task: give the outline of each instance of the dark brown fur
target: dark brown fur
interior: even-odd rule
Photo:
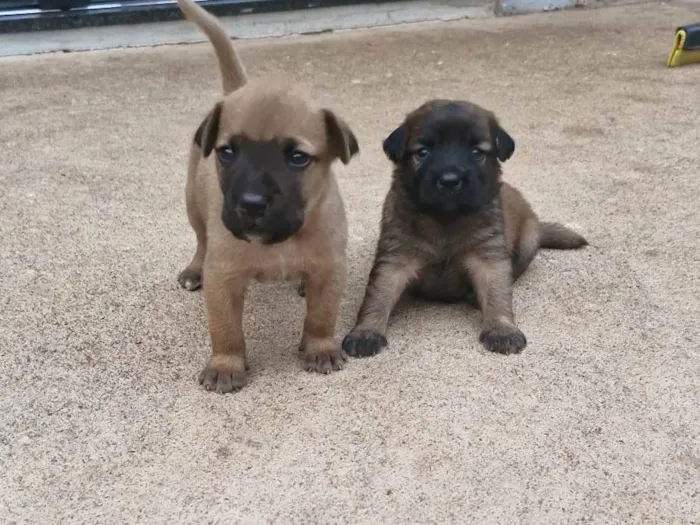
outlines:
[[[198,380],[207,389],[223,393],[241,389],[247,382],[246,347],[242,324],[245,291],[251,281],[280,281],[305,279],[307,310],[300,347],[305,369],[327,374],[343,367],[346,357],[334,335],[338,309],[345,285],[347,228],[343,202],[330,166],[337,158],[346,164],[358,151],[357,142],[349,127],[330,110],[315,108],[291,90],[287,82],[249,82],[228,37],[218,21],[191,0],[177,0],[181,10],[206,33],[214,47],[221,70],[224,96],[209,113],[196,131],[190,152],[186,196],[188,218],[197,238],[196,252],[189,265],[179,276],[179,283],[188,290],[203,289],[213,353]]]
[[[374,262],[356,324],[342,344],[350,356],[362,357],[374,354],[387,344],[386,335],[389,318],[396,303],[405,292],[437,301],[467,301],[481,308],[484,328],[479,339],[488,350],[506,354],[520,352],[526,345],[526,339],[515,323],[512,306],[512,284],[528,267],[540,247],[568,249],[578,248],[587,244],[584,238],[559,224],[541,223],[527,202],[515,188],[501,182],[501,163],[513,155],[514,143],[490,112],[466,102],[431,101],[408,115],[404,123],[384,142],[385,151],[395,166],[392,184],[384,204],[380,234]],[[427,172],[424,168],[431,151],[437,155],[454,155],[454,160],[443,161],[444,166],[463,166],[442,171],[463,173],[459,187],[441,200],[430,193],[430,184],[423,185]],[[422,152],[425,141],[430,141],[432,150]],[[449,142],[450,148],[439,149]]]

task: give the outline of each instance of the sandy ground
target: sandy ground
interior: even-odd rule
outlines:
[[[388,29],[240,44],[241,53],[253,74],[282,72],[328,99],[356,130],[363,152],[349,166],[336,168],[350,217],[349,282],[337,330],[340,337],[352,327],[372,259],[381,202],[388,186],[390,166],[381,153],[381,141],[409,110],[431,96],[467,98],[494,110],[517,142],[516,154],[505,166],[505,178],[523,190],[541,216],[573,225],[593,244],[582,252],[543,252],[515,288],[516,316],[530,343],[521,356],[490,355],[478,345],[479,314],[464,307],[405,302],[391,320],[388,349],[374,359],[351,361],[345,371],[324,377],[302,371],[296,354],[304,308],[290,285],[254,287],[245,314],[252,374],[248,388],[227,397],[204,392],[195,379],[210,352],[201,295],[180,290],[175,277],[191,258],[195,240],[185,217],[183,192],[188,142],[197,124],[218,96],[218,74],[208,45],[0,59],[0,221],[2,286],[0,336],[0,521],[7,523],[234,523],[246,524],[613,523],[700,524],[700,438],[699,281],[700,65],[671,70],[664,65],[676,25],[696,21],[699,2],[674,2]]]

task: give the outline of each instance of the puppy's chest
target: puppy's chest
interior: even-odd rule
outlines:
[[[260,256],[256,258],[256,263],[251,267],[253,280],[263,283],[283,282],[297,280],[302,277],[304,269],[304,262],[301,256],[294,251],[275,250]]]
[[[466,253],[463,249],[463,246],[456,240],[444,239],[439,243],[434,245],[434,250],[423,268],[421,273],[423,278],[427,277],[445,282],[456,282],[464,272],[465,258]]]
[[[470,249],[473,243],[469,237],[462,236],[443,231],[441,232],[435,232],[430,236],[423,237],[426,254],[426,262],[430,265],[434,265],[442,267],[446,267],[450,266],[466,252]]]
[[[484,244],[488,244],[493,239],[499,235],[496,227],[492,224],[480,224],[473,220],[463,220],[448,224],[430,224],[421,229],[420,233],[426,252],[428,264],[444,267],[449,267],[460,262],[469,253],[480,249]]]
[[[417,278],[410,287],[411,293],[433,300],[446,301],[450,302],[460,300],[466,296],[466,290],[468,286],[468,280],[465,265],[465,253],[460,250],[461,244],[454,239],[444,238],[432,243],[432,251],[427,258],[424,265],[418,273]]]

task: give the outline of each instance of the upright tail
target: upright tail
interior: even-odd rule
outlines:
[[[550,222],[541,222],[539,227],[540,247],[543,248],[567,250],[577,249],[588,245],[588,241],[584,237],[570,229],[558,223]]]
[[[213,46],[218,60],[222,80],[224,96],[246,84],[247,77],[244,67],[225,30],[217,18],[198,5],[192,0],[177,0],[178,5],[185,17],[195,23],[208,38]]]

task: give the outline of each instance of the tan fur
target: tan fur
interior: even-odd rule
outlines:
[[[482,310],[483,324],[480,340],[488,350],[506,354],[519,352],[526,346],[526,339],[515,323],[512,304],[513,283],[527,268],[546,238],[546,246],[576,248],[587,244],[584,238],[561,225],[541,224],[530,206],[518,190],[500,180],[500,165],[484,169],[484,175],[496,188],[496,197],[479,210],[459,216],[448,222],[440,221],[418,209],[405,186],[412,181],[415,159],[392,158],[395,164],[394,178],[384,204],[380,234],[374,262],[355,326],[344,340],[343,347],[348,354],[359,357],[373,355],[387,344],[386,335],[389,317],[400,296],[406,291],[425,298],[446,301],[468,301]],[[481,138],[481,149],[486,150],[497,147],[490,130],[498,128],[498,122],[492,113],[469,103],[463,103],[465,125],[470,126],[472,139]],[[425,122],[432,126],[431,112],[446,101],[431,101],[409,114],[399,130],[405,130],[408,154],[420,147],[419,136]],[[402,162],[411,163],[407,169]]]
[[[300,230],[285,241],[267,245],[238,239],[225,227],[221,217],[224,198],[218,177],[216,154],[205,156],[196,144],[192,145],[186,190],[188,216],[197,238],[197,249],[191,263],[180,275],[180,282],[186,288],[195,290],[202,281],[212,344],[212,358],[199,377],[205,389],[227,392],[239,389],[246,384],[245,339],[242,328],[242,314],[246,289],[250,281],[271,282],[305,279],[307,311],[300,348],[307,369],[325,373],[342,368],[345,356],[334,336],[337,314],[346,279],[346,262],[347,226],[343,202],[330,164],[337,158],[347,163],[356,151],[337,136],[329,136],[323,112],[289,90],[288,85],[275,89],[268,83],[247,81],[228,39],[215,18],[189,0],[177,0],[183,11],[200,26],[211,39],[221,63],[225,97],[221,103],[218,129],[206,120],[203,127],[205,142],[212,133],[216,134],[216,145],[225,144],[230,136],[241,135],[253,141],[294,138],[305,151],[317,158],[303,174],[300,190],[305,202],[305,219]],[[346,125],[335,116],[342,130]]]
[[[509,353],[526,341],[515,322],[512,307],[513,270],[511,264],[511,255],[515,249],[532,242],[532,220],[537,218],[528,207],[517,207],[509,213],[503,236],[494,236],[490,226],[484,227],[476,217],[463,217],[447,228],[426,216],[419,217],[407,212],[402,205],[404,196],[395,184],[386,200],[377,254],[355,327],[349,336],[356,338],[362,334],[366,337],[385,340],[389,317],[398,299],[408,290],[420,295],[447,301],[467,299],[468,287],[472,287],[483,316],[482,342],[487,336],[495,341],[493,350]],[[440,269],[440,275],[435,277],[433,271],[436,267]],[[444,260],[450,261],[445,267]],[[512,343],[521,339],[522,343]]]
[[[501,198],[504,221],[504,233],[507,249],[510,254],[518,253],[518,259],[513,268],[513,275],[514,281],[524,273],[540,248],[561,249],[576,249],[586,246],[589,242],[582,236],[559,223],[549,222],[540,222],[537,216],[521,193],[515,188],[506,183],[501,184]]]

